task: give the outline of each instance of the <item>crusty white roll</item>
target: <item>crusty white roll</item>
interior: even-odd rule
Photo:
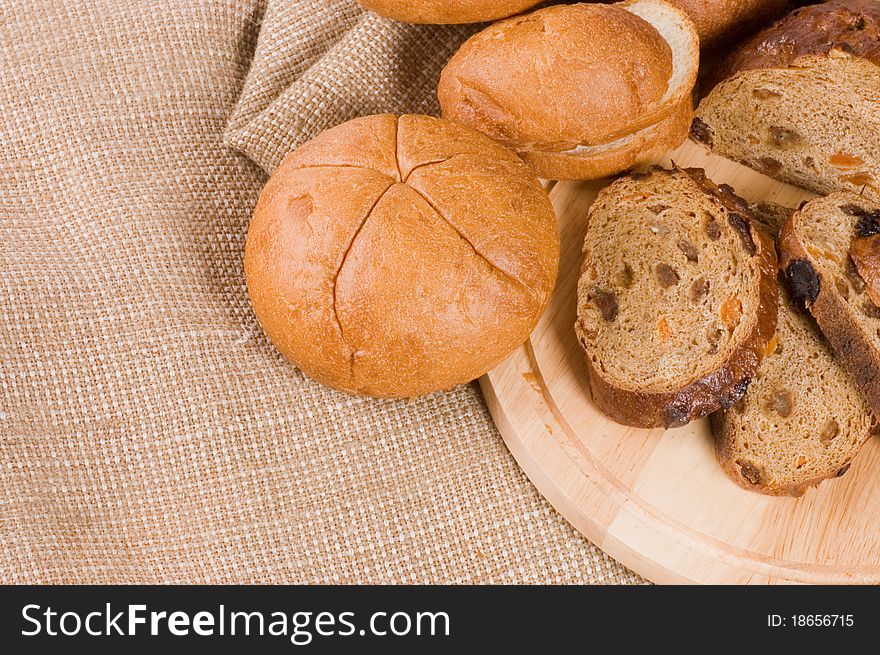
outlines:
[[[382,397],[410,397],[467,382],[489,371],[527,338],[549,300],[557,274],[559,245],[554,212],[545,191],[529,167],[508,150],[476,131],[432,117],[379,115],[356,119],[324,132],[289,155],[268,182],[255,209],[247,239],[244,264],[247,287],[258,319],[278,350],[312,378],[339,390]]]
[[[650,161],[684,141],[692,114],[691,94],[699,66],[699,41],[692,22],[684,12],[661,0],[633,0],[615,5],[583,4],[553,6],[493,24],[467,41],[452,58],[442,73],[437,91],[444,116],[495,138],[520,154],[543,177],[559,179],[589,179],[611,175]]]

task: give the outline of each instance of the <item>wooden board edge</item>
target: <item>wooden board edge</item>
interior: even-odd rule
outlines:
[[[753,561],[747,568],[733,558],[713,556],[698,544],[684,545],[681,535],[653,520],[649,520],[616,491],[601,470],[583,471],[584,464],[573,461],[558,436],[565,428],[543,423],[550,413],[537,380],[540,373],[533,370],[528,354],[531,345],[528,341],[502,363],[479,380],[489,410],[509,451],[535,487],[570,524],[599,548],[631,570],[656,584],[715,584],[726,580],[754,584],[838,584],[868,582],[850,577],[843,571],[838,574],[816,573],[807,575],[801,570],[789,570],[769,562]],[[615,526],[624,524],[627,536],[637,535],[640,543],[650,543],[652,552],[660,556],[652,558],[633,547],[626,538],[616,535]],[[502,400],[495,388],[506,380],[515,380],[516,390],[505,389],[504,399],[517,398],[516,408]],[[687,554],[687,567],[676,567],[663,560],[665,554],[680,561],[683,553]],[[590,496],[591,513],[575,501],[574,496],[586,494]],[[616,517],[606,525],[597,523],[593,516],[610,512]],[[515,426],[524,424],[520,417],[527,412],[536,417],[528,429]],[[535,450],[539,445],[544,449],[539,458]],[[693,573],[705,571],[711,578]]]

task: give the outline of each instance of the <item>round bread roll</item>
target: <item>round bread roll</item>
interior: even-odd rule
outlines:
[[[538,4],[542,0],[357,0],[366,8],[388,18],[411,23],[436,24],[455,24],[479,22],[499,19],[514,15]]]
[[[527,338],[549,300],[557,275],[559,244],[554,211],[542,186],[526,164],[486,136],[444,120],[414,115],[379,115],[356,119],[324,132],[289,155],[267,183],[256,206],[247,237],[244,265],[249,294],[259,321],[280,352],[312,378],[339,390],[380,397],[409,397],[465,383],[489,371]]]
[[[478,130],[504,143],[525,157],[540,176],[557,179],[589,179],[613,174],[656,158],[661,153],[684,142],[692,115],[691,92],[695,83],[699,61],[699,42],[693,24],[684,12],[661,0],[635,0],[617,5],[585,4],[553,6],[495,23],[466,41],[442,71],[437,93],[445,117]]]

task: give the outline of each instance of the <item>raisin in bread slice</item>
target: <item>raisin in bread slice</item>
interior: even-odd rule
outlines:
[[[728,186],[717,187],[701,169],[655,170],[622,178],[603,189],[590,209],[581,274],[578,285],[576,333],[585,354],[593,400],[599,408],[617,422],[639,427],[675,427],[737,402],[743,395],[775,330],[777,305],[776,256],[772,240],[752,225],[748,207]]]
[[[875,414],[880,415],[880,291],[880,262],[878,256],[880,241],[880,204],[855,194],[841,192],[809,201],[786,222],[780,235],[781,264],[796,299],[804,302],[842,362],[862,391]]]
[[[719,153],[778,179],[824,194],[842,190],[863,191],[868,195],[880,198],[880,3],[875,0],[838,0],[798,10],[747,42],[724,63],[717,77],[722,78],[699,104],[690,135]]]
[[[824,480],[844,475],[852,459],[874,430],[874,420],[869,407],[856,385],[836,360],[833,351],[811,318],[793,305],[787,293],[782,289],[779,305],[777,331],[768,348],[767,354],[743,399],[728,411],[714,413],[711,418],[717,459],[729,477],[743,488],[769,495],[801,496],[808,488]]]

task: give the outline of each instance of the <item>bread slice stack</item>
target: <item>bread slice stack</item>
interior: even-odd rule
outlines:
[[[875,416],[880,410],[880,296],[880,206],[856,194],[841,192],[807,202],[786,220],[779,235],[780,263],[788,291],[781,296],[777,334],[768,355],[744,400],[731,410],[713,417],[718,459],[730,477],[745,488],[773,495],[801,495],[808,487],[844,474],[857,453],[877,428]]]
[[[766,494],[797,496],[821,481],[843,475],[863,444],[877,429],[873,412],[880,412],[880,207],[856,195],[843,193],[811,201],[795,212],[775,205],[748,206],[728,186],[716,186],[701,169],[654,169],[619,179],[600,193],[589,212],[578,291],[576,334],[584,352],[593,399],[598,408],[619,423],[640,427],[676,427],[710,414],[717,459],[730,478],[744,488]],[[773,237],[781,230],[782,268],[778,268]]]
[[[784,289],[780,294],[777,330],[763,361],[745,397],[728,411],[714,414],[712,420],[717,459],[731,479],[744,488],[766,494],[798,496],[821,481],[844,475],[852,459],[872,433],[874,421],[870,408],[854,382],[837,362],[832,349],[810,317],[797,308]]]
[[[845,189],[880,199],[880,3],[875,0],[834,0],[797,10],[747,42],[728,59],[717,74],[718,83],[700,103],[691,130],[692,137],[721,154],[778,179],[824,194]]]
[[[846,473],[852,459],[874,430],[875,422],[869,406],[854,381],[837,360],[834,351],[800,301],[792,299],[786,281],[781,279],[776,333],[768,346],[766,355],[745,397],[728,411],[718,412],[711,416],[717,459],[730,478],[745,489],[771,495],[801,496],[809,487]],[[750,206],[760,227],[775,237],[793,214],[793,210],[771,203],[759,203]]]
[[[807,266],[796,257],[792,259],[783,249],[783,271],[791,265],[791,275],[782,281],[776,333],[746,396],[730,410],[712,415],[717,459],[731,478],[744,488],[766,494],[798,496],[822,481],[843,475],[862,446],[875,431],[876,422],[870,407],[855,378],[849,374],[820,329],[804,308],[804,300],[812,296],[814,279]],[[766,227],[773,234],[784,229],[783,248],[792,247],[792,225],[809,225],[804,230],[812,235],[815,222],[821,224],[823,215],[840,214],[840,206],[869,213],[861,197],[842,194],[836,198],[815,200],[793,213],[773,206],[761,208]],[[836,271],[829,274],[841,284],[834,292],[851,297],[849,286],[864,289],[843,252],[834,255]],[[823,236],[804,247],[815,253],[826,252],[816,244],[828,244]],[[845,234],[851,226],[841,229]]]
[[[623,177],[604,189],[591,207],[584,247],[584,261],[578,285],[577,337],[585,353],[593,399],[598,407],[618,422],[639,427],[676,427],[736,403],[743,397],[774,334],[777,308],[776,255],[772,240],[753,225],[747,205],[727,187],[718,187],[699,169],[654,169],[645,174]]]
[[[544,179],[590,179],[608,176],[656,159],[685,140],[693,114],[691,95],[699,65],[699,38],[687,13],[662,0],[630,0],[612,5],[586,3],[552,6],[495,23],[469,39],[451,59],[442,74],[437,91],[444,117],[483,132],[514,150]]]

